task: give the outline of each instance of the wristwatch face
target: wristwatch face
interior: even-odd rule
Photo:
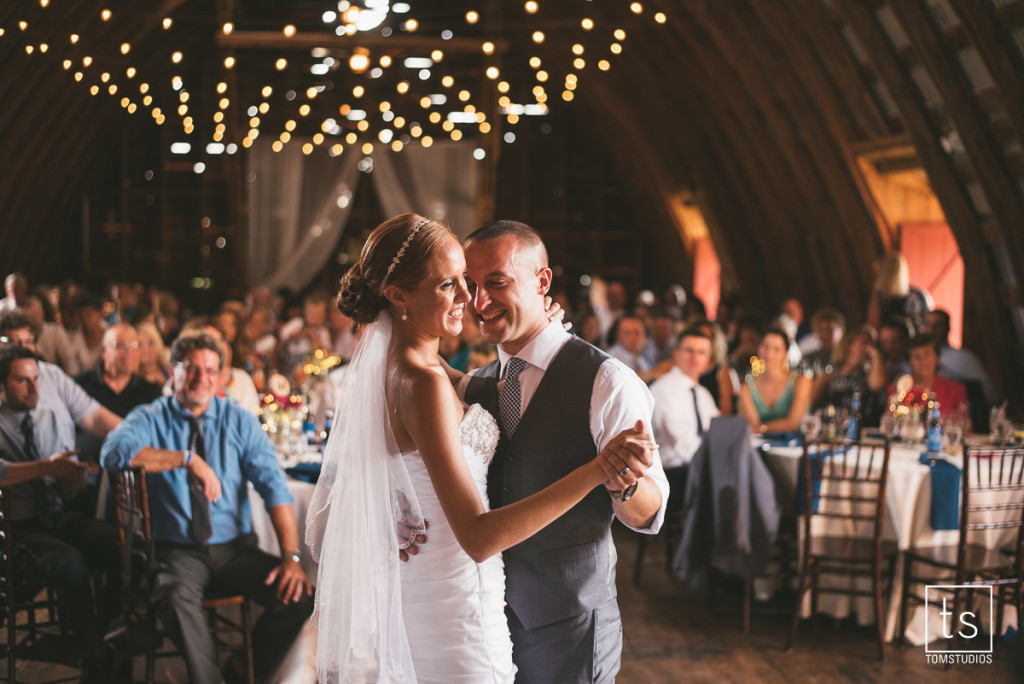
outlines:
[[[619,499],[623,502],[628,501],[636,492],[638,487],[639,481],[637,481],[622,491],[621,499]]]

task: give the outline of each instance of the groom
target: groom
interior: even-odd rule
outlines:
[[[638,419],[650,426],[653,400],[645,385],[631,370],[594,347],[566,333],[558,321],[549,322],[543,301],[553,279],[545,248],[536,231],[521,222],[500,221],[470,234],[465,243],[466,281],[482,336],[499,347],[499,359],[463,379],[458,391],[468,403],[482,403],[501,423],[501,438],[488,474],[488,495],[492,508],[507,505],[529,496],[595,457],[614,436],[633,427]],[[620,665],[622,636],[615,581],[616,556],[610,529],[613,516],[637,531],[654,534],[661,526],[669,488],[656,452],[645,462],[621,450],[601,457],[609,481],[540,533],[504,552],[507,611],[519,681],[533,684],[580,682],[613,682]]]

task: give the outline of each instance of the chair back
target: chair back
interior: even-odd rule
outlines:
[[[112,472],[110,481],[113,500],[114,516],[120,544],[123,554],[129,549],[133,557],[141,561],[144,567],[149,567],[153,560],[151,520],[149,508],[145,468],[138,466],[125,470]]]
[[[5,619],[13,622],[16,602],[14,580],[13,542],[11,532],[9,501],[7,489],[0,489],[0,534],[2,538],[0,565],[0,599],[3,603]],[[5,455],[0,448],[0,456]]]
[[[809,544],[813,532],[828,537],[849,537],[872,538],[876,541],[876,551],[880,554],[890,451],[890,442],[860,441],[805,441],[802,459],[805,546]]]
[[[963,567],[963,558],[972,543],[988,548],[998,548],[1013,544],[1019,577],[1021,572],[1022,554],[1024,550],[1024,447],[977,447],[965,445],[961,486],[961,506],[959,548],[959,566]]]

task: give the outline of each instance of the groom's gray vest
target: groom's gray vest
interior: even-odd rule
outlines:
[[[507,603],[525,627],[531,629],[586,613],[615,597],[615,552],[609,529],[613,514],[609,495],[599,486],[567,513],[529,539],[504,552]],[[564,344],[547,369],[512,438],[502,434],[488,474],[488,498],[493,509],[528,497],[593,459],[597,451],[590,429],[590,405],[597,369],[609,356],[575,337]],[[497,384],[500,364],[496,361],[481,368],[469,381],[464,399],[469,403],[479,403],[499,420]]]

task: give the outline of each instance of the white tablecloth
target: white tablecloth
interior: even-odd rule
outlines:
[[[281,684],[314,684],[317,680],[315,666],[316,638],[316,625],[309,621],[300,634],[280,667],[273,680]],[[303,555],[302,565],[310,579],[315,582],[317,578],[317,564],[313,561],[305,544],[305,531],[307,514],[314,488],[313,484],[289,478],[288,486],[295,498],[293,505],[295,513]],[[281,552],[275,531],[262,499],[250,484],[250,504],[252,517],[253,531],[258,536],[260,548],[269,553],[277,555]]]
[[[958,530],[934,530],[931,525],[931,468],[918,460],[924,448],[920,445],[893,444],[890,452],[889,475],[886,492],[886,516],[883,529],[885,538],[896,541],[899,549],[958,544]],[[795,501],[801,452],[801,447],[778,447],[765,450],[765,461],[775,478],[778,496],[784,507]],[[875,618],[872,598],[822,593],[819,599],[819,611],[842,619],[855,612],[860,624],[871,624]],[[892,640],[896,635],[902,587],[904,560],[901,553],[897,561],[889,603],[884,616],[887,640]],[[925,642],[925,611],[923,606],[912,606],[908,613],[906,639],[917,646]],[[992,549],[1008,543],[1015,531],[994,531],[986,536],[985,543]],[[1013,608],[1005,610],[1004,625],[1017,623]],[[805,617],[810,616],[810,597],[808,592],[801,609]],[[937,610],[933,609],[931,624],[940,624]],[[987,624],[991,623],[986,608],[980,616]],[[961,460],[958,456],[948,458],[960,468]],[[862,588],[870,589],[870,582],[865,580],[861,582]],[[915,587],[915,592],[923,592],[923,587]],[[802,522],[799,527],[802,534]]]

